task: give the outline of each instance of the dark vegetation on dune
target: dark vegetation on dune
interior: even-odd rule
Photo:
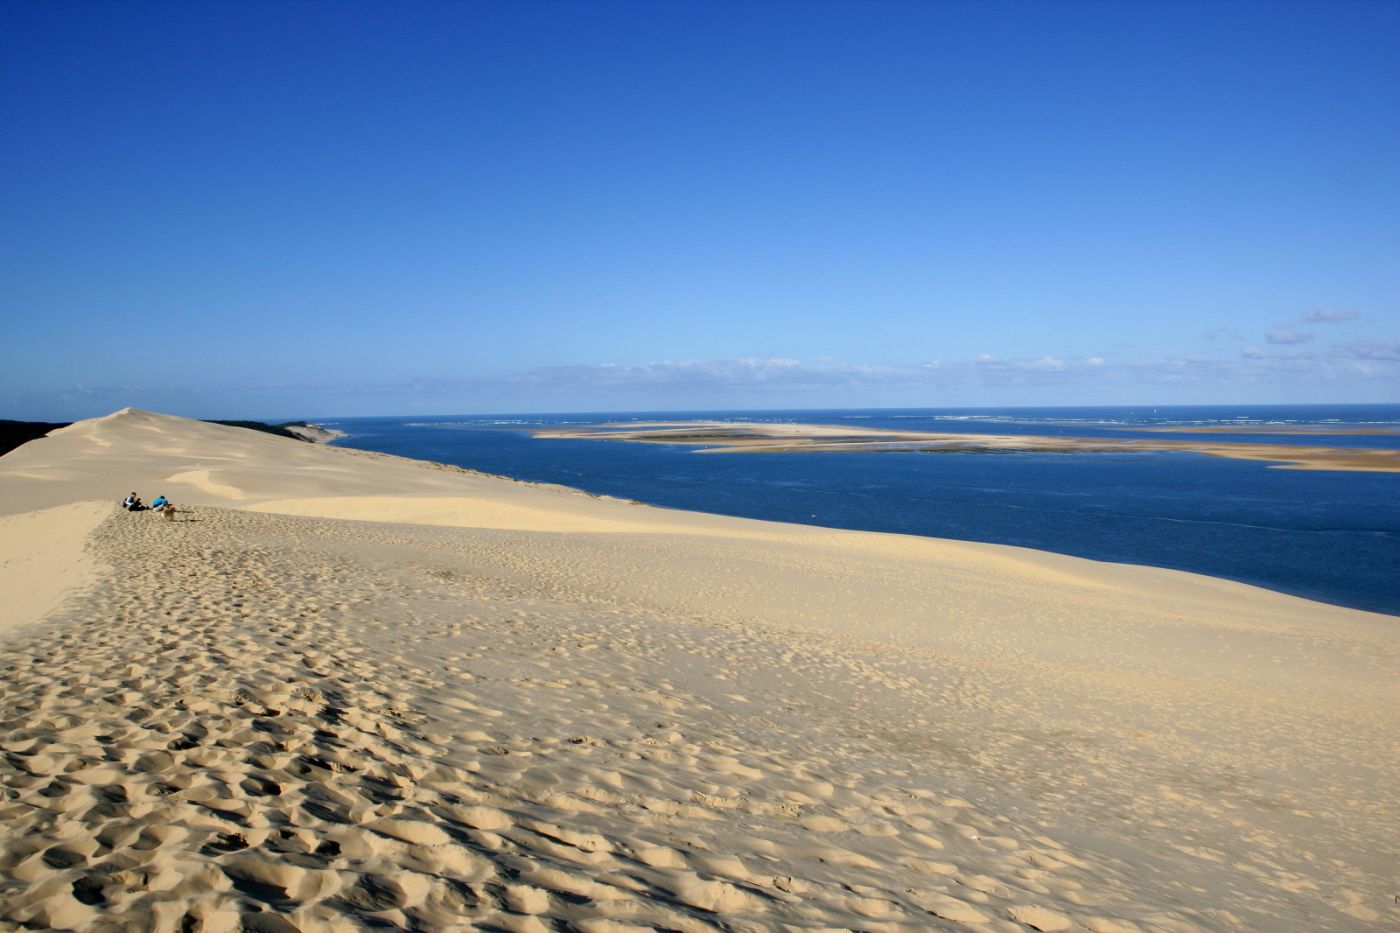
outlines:
[[[68,426],[72,422],[32,422],[0,419],[0,456],[30,441],[42,438],[50,432]],[[275,425],[262,422],[246,420],[219,420],[205,419],[210,423],[246,428],[306,442],[307,439],[289,431],[287,427],[310,427],[309,423],[294,421]]]
[[[245,428],[301,441],[303,438],[286,429],[290,426],[304,426],[304,422],[289,422],[275,425],[257,421],[245,420],[224,420],[204,419],[209,423]]]
[[[0,419],[0,456],[32,440],[43,437],[51,431],[67,426],[70,423],[29,422]]]

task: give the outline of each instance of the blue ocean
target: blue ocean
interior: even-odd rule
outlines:
[[[1343,406],[722,411],[356,418],[320,422],[349,433],[339,444],[576,488],[668,507],[795,523],[1017,545],[1106,561],[1183,569],[1340,605],[1400,615],[1400,474],[1273,469],[1266,463],[1187,453],[1031,453],[829,452],[697,455],[694,447],[575,439],[536,439],[530,433],[541,428],[631,421],[716,420],[826,424],[950,432],[1170,439],[1400,448],[1400,433],[1317,435],[1288,434],[1288,427],[1301,424],[1400,430],[1400,405]],[[1146,430],[1162,426],[1185,431],[1166,435]]]

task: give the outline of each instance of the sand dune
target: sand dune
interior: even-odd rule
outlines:
[[[1393,618],[1329,607],[1191,574],[1097,563],[1013,548],[799,527],[679,512],[130,410],[70,427],[0,458],[3,708],[0,712],[0,924],[70,929],[509,929],[946,929],[1015,930],[1373,929],[1396,923],[1393,840],[1400,837],[1400,645]],[[131,487],[190,507],[177,523],[114,508]]]

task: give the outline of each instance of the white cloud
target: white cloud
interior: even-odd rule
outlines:
[[[1300,321],[1310,323],[1333,323],[1354,320],[1360,317],[1359,312],[1348,310],[1339,310],[1318,308],[1303,315]]]
[[[1242,340],[1243,336],[1232,329],[1227,327],[1217,327],[1201,335],[1203,339],[1210,340],[1215,340],[1222,337],[1233,340]]]
[[[1310,341],[1315,337],[1312,333],[1280,328],[1269,331],[1266,335],[1266,339],[1270,344],[1287,345],[1299,344]]]
[[[1338,345],[1338,349],[1358,359],[1377,361],[1400,362],[1400,340],[1380,341],[1366,341],[1362,340]]]

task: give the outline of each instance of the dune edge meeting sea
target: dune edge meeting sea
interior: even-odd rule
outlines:
[[[338,445],[442,462],[669,507],[789,523],[1011,545],[1099,560],[1184,570],[1368,611],[1400,614],[1394,567],[1400,564],[1400,504],[1394,471],[1316,469],[1322,460],[1395,461],[1400,411],[1395,406],[1321,405],[971,409],[856,409],[812,411],[627,413],[345,418],[334,423],[349,434]],[[1279,446],[1308,449],[1315,468],[1291,469],[1275,459]],[[1211,456],[1197,450],[1198,442],[1236,446],[1250,458]],[[717,437],[758,445],[739,449],[756,455],[716,455]],[[815,423],[825,435],[810,441],[802,435]],[[938,444],[906,439],[938,434]],[[1154,450],[1163,439],[1185,443]],[[639,433],[654,440],[626,443]],[[657,430],[657,421],[682,425]],[[902,440],[871,442],[884,435]]]
[[[360,926],[626,929],[958,927],[1013,930],[1368,929],[1399,920],[1393,887],[1400,659],[1394,617],[1329,606],[1210,577],[986,544],[801,526],[655,508],[606,497],[129,409],[67,427],[0,457],[0,580],[7,594],[41,578],[50,584],[0,620],[4,695],[0,923],[54,928],[335,929]],[[176,501],[176,520],[116,508],[130,488]]]

